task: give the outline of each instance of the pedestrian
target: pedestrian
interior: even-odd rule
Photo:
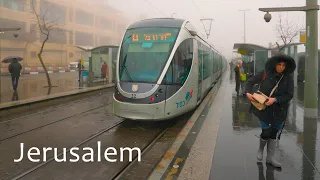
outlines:
[[[278,168],[281,168],[281,164],[276,160],[274,156],[275,152],[277,135],[279,131],[283,128],[285,120],[287,119],[287,115],[289,106],[289,103],[293,96],[294,92],[294,84],[292,74],[295,70],[296,66],[294,59],[289,56],[280,54],[274,56],[269,59],[265,65],[265,71],[258,74],[248,79],[246,88],[246,92],[247,98],[251,101],[255,101],[252,94],[253,92],[253,87],[255,84],[259,84],[259,91],[268,96],[270,95],[272,90],[275,89],[273,92],[271,97],[269,97],[265,103],[266,107],[264,110],[259,110],[252,105],[250,106],[250,110],[259,120],[262,130],[260,137],[260,142],[258,150],[257,159],[262,162],[263,157],[263,153],[265,145],[267,144],[267,155],[266,162]],[[276,86],[278,83],[278,87]]]
[[[106,80],[106,82],[108,82],[109,74],[109,69],[107,64],[106,63],[105,61],[101,68],[101,78]]]
[[[82,67],[80,66],[82,66],[81,61],[83,60],[79,60],[78,63],[77,67],[78,69],[78,79],[79,77],[78,81],[80,82],[81,76],[81,71]]]
[[[21,64],[17,61],[18,60],[14,58],[12,62],[12,64],[11,62],[8,68],[9,72],[11,73],[12,81],[13,90],[16,91],[17,87],[18,87],[18,83],[20,75],[22,68]]]
[[[241,87],[241,94],[244,95],[245,95],[245,89],[244,84],[246,80],[246,73],[244,67],[242,66],[243,64],[242,60],[238,60],[237,66],[234,68],[235,74],[236,87],[235,90],[237,93],[237,95],[238,97],[240,92],[239,91]]]

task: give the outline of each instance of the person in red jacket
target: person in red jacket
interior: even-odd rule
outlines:
[[[106,82],[108,82],[109,73],[109,69],[107,64],[106,63],[105,61],[101,68],[101,77],[102,79],[106,79]]]

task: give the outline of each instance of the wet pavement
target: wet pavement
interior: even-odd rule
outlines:
[[[187,114],[178,118],[173,121],[153,122],[139,122],[126,120],[113,116],[112,111],[112,99],[113,89],[110,88],[102,93],[89,97],[82,98],[43,109],[33,114],[26,113],[12,119],[4,119],[0,120],[0,179],[10,179],[18,177],[22,174],[27,173],[21,179],[110,179],[120,171],[127,163],[131,159],[127,150],[122,153],[121,148],[132,148],[137,147],[142,150],[160,133],[165,129],[172,126],[165,135],[148,153],[147,155],[142,157],[142,161],[131,167],[133,168],[124,174],[124,179],[132,179],[133,176],[139,179],[146,177],[148,172],[152,170],[154,164],[161,156],[178,134],[185,123],[192,113]],[[35,159],[39,159],[39,162],[32,162],[27,155],[28,150],[33,147],[38,148],[41,152],[37,155],[29,156]],[[57,155],[63,152],[65,148],[71,148],[79,146],[79,150],[72,151],[79,156],[78,162],[72,162],[76,157],[74,154],[68,153]],[[14,159],[20,159],[21,143],[24,143],[24,158],[19,162],[14,162]],[[112,153],[113,151],[108,150],[108,157],[105,153],[108,148],[115,148],[116,154]],[[133,157],[138,154],[134,149],[132,152]],[[45,153],[44,148],[53,148]],[[98,142],[101,142],[101,148],[98,148]],[[65,158],[65,162],[57,162]],[[110,160],[117,160],[111,163]]]
[[[282,165],[282,170],[275,169],[265,164],[266,148],[264,152],[264,159],[261,163],[257,163],[256,155],[258,148],[259,136],[261,132],[260,126],[257,118],[248,112],[250,104],[249,100],[242,96],[236,97],[235,87],[234,74],[232,73],[226,83],[227,87],[224,99],[223,109],[211,168],[210,179],[219,180],[231,179],[244,180],[272,180],[279,179],[302,180],[320,180],[320,133],[318,129],[320,128],[320,119],[308,119],[303,117],[303,84],[297,88],[295,96],[289,108],[289,114],[288,119],[277,148],[276,157]]]
[[[78,72],[67,72],[65,73],[55,73],[49,74],[51,81],[52,85],[58,87],[53,87],[50,89],[45,86],[48,86],[47,81],[45,74],[23,74],[19,79],[18,88],[17,92],[13,91],[11,80],[11,76],[1,76],[0,103],[4,103],[14,101],[27,99],[46,95],[76,90],[80,88],[78,78]]]
[[[1,133],[0,140],[0,179],[10,179],[15,175],[20,173],[41,163],[39,161],[38,163],[29,161],[26,156],[21,162],[16,163],[12,160],[19,158],[20,150],[20,143],[24,143],[25,152],[26,150],[32,147],[37,147],[41,150],[46,147],[58,148],[59,152],[64,148],[69,148],[80,142],[100,130],[109,127],[120,120],[119,118],[113,116],[111,106],[113,90],[109,89],[106,93],[100,94],[89,98],[85,98],[70,102],[63,103],[58,106],[53,106],[34,114],[29,114],[27,113],[19,118],[17,118],[0,121],[0,129]],[[52,152],[47,154],[47,159],[52,158],[53,154]]]

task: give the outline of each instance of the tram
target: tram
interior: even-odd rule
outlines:
[[[197,107],[221,76],[227,67],[227,62],[225,58],[207,42],[203,38],[199,36],[190,22],[182,19],[166,18],[156,18],[139,21],[132,24],[127,28],[119,48],[116,72],[116,79],[115,92],[113,96],[113,111],[114,115],[122,118],[134,120],[168,120],[185,113]]]

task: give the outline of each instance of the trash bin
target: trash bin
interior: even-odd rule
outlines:
[[[88,71],[82,71],[81,76],[82,81],[83,83],[88,81],[88,73],[89,75]]]

